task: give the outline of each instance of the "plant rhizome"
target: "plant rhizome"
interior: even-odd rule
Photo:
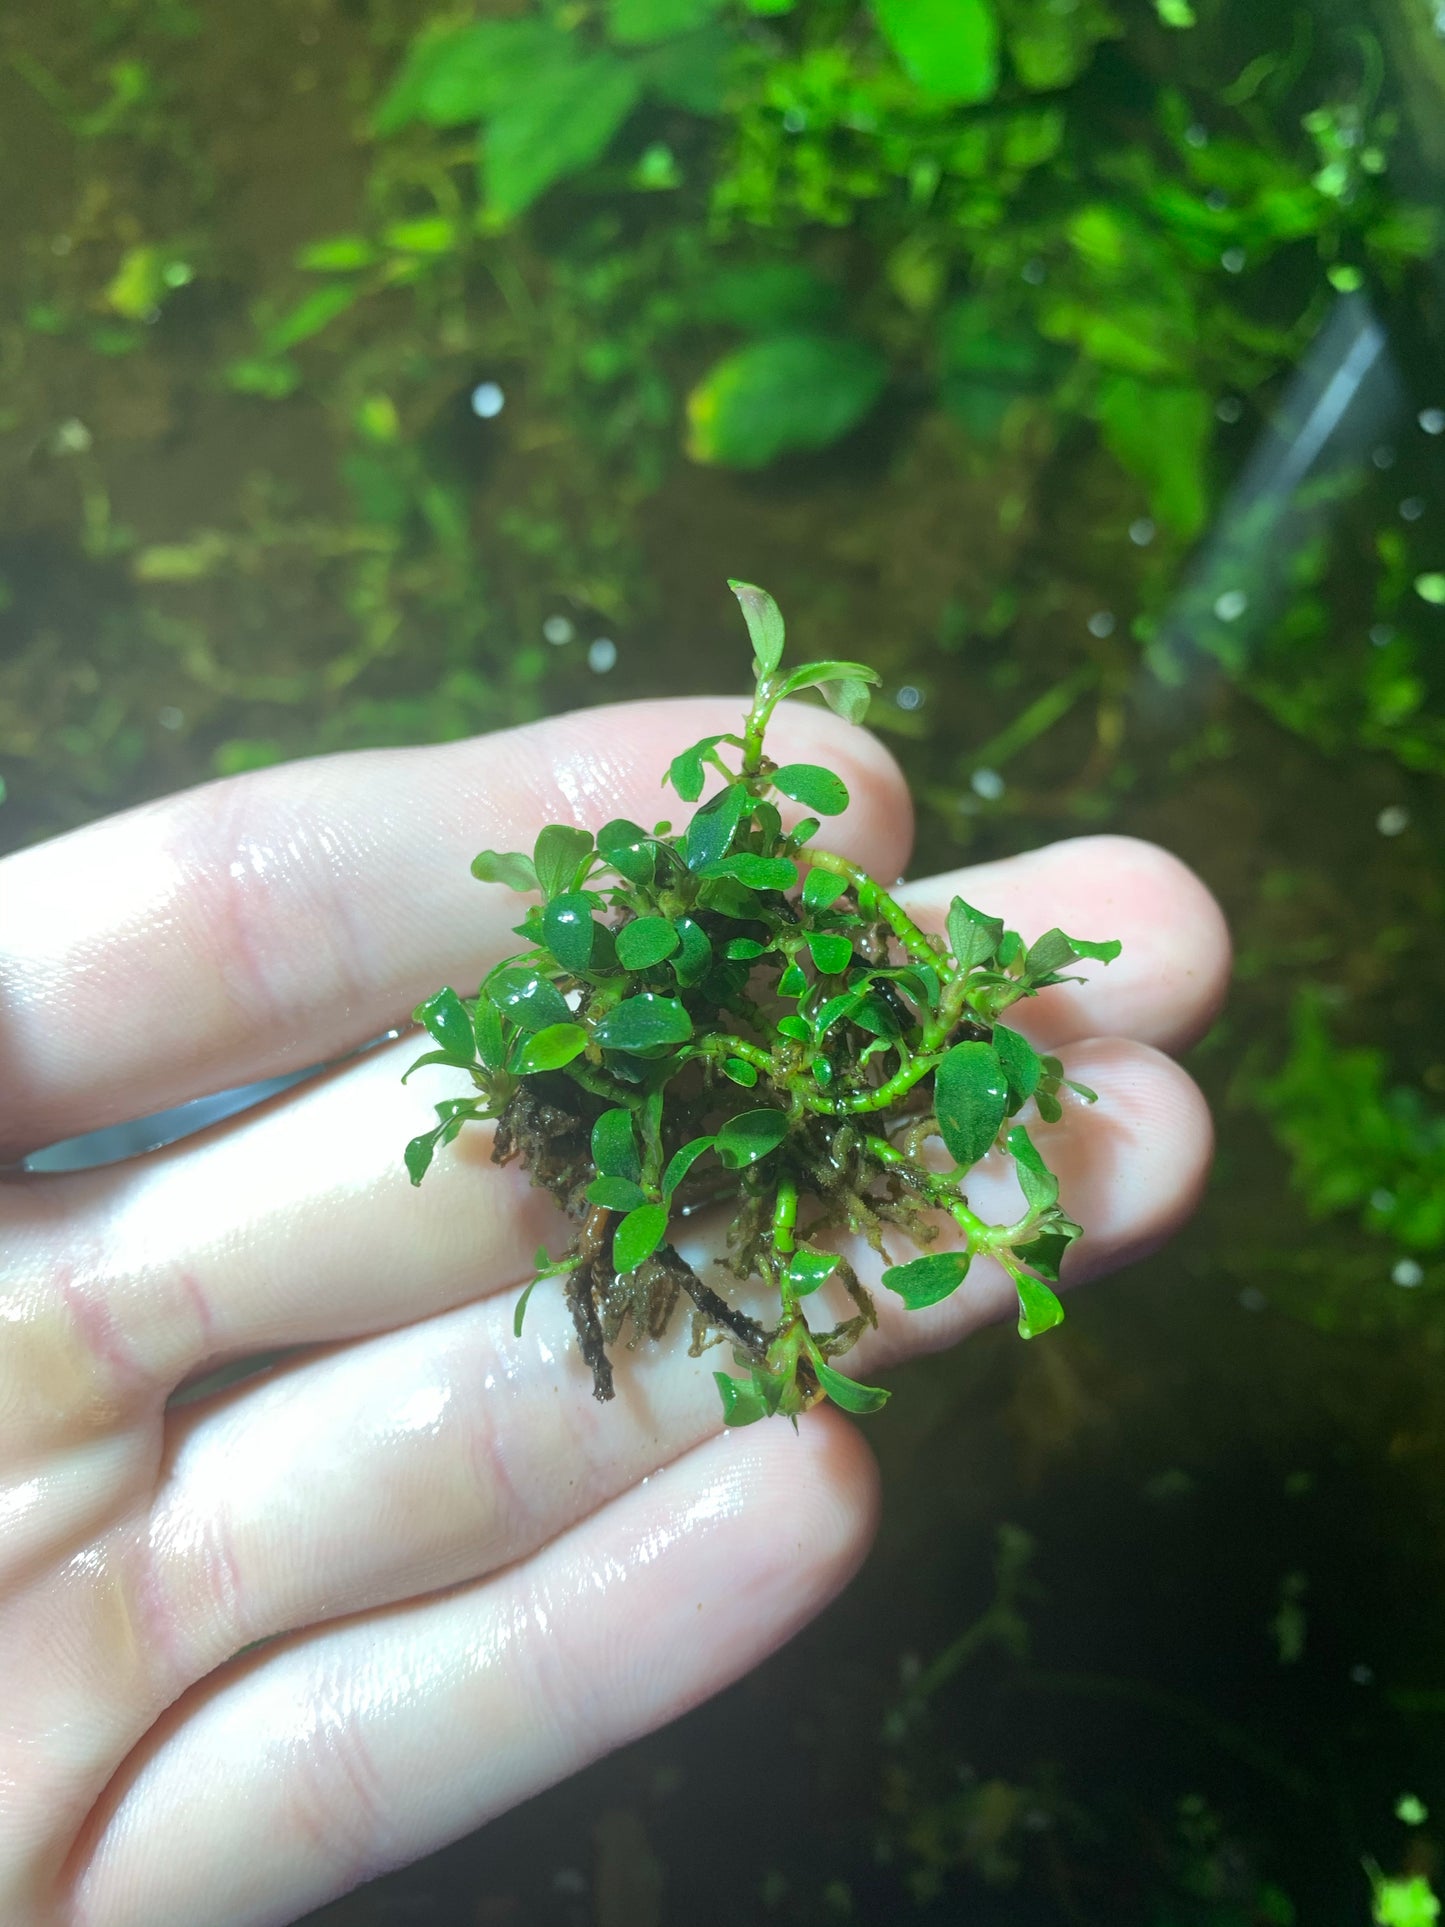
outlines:
[[[775,763],[765,752],[765,732],[780,700],[813,687],[847,720],[861,721],[876,674],[857,662],[823,661],[783,670],[784,622],[771,596],[749,584],[733,582],[754,644],[755,695],[741,733],[706,738],[676,755],[664,779],[694,811],[683,829],[615,820],[595,832],[557,823],[541,829],[532,854],[482,852],[473,875],[539,897],[516,929],[527,948],[494,967],[471,1000],[445,987],[415,1011],[436,1045],[413,1065],[450,1065],[469,1074],[475,1093],[438,1103],[438,1125],[406,1146],[413,1183],[471,1120],[495,1120],[494,1161],[519,1161],[580,1226],[564,1256],[537,1255],[537,1276],[517,1305],[517,1330],[535,1284],[559,1277],[599,1400],[614,1396],[610,1345],[661,1337],[681,1299],[692,1306],[692,1352],[726,1341],[743,1376],[715,1374],[729,1424],[802,1411],[825,1396],[854,1413],[876,1409],[888,1395],[846,1376],[835,1363],[877,1319],[873,1298],[833,1243],[858,1233],[883,1257],[890,1232],[923,1247],[951,1220],[950,1248],[887,1265],[881,1283],[913,1309],[938,1303],[961,1285],[974,1258],[989,1255],[1013,1277],[1026,1338],[1060,1322],[1059,1262],[1081,1229],[1060,1207],[1057,1181],[1017,1114],[1029,1103],[1046,1123],[1060,1119],[1062,1086],[1094,1100],[1002,1017],[1084,958],[1112,961],[1119,943],[1080,941],[1052,928],[1029,946],[1003,923],[955,897],[944,938],[923,932],[881,884],[813,839],[849,802],[844,782],[820,765]],[[762,1322],[697,1273],[671,1239],[689,1214],[718,1205],[732,1210],[724,1270],[776,1293],[777,1318]],[[1013,1222],[989,1225],[969,1208],[963,1185],[972,1166],[994,1151],[1012,1160],[1022,1199]],[[809,1316],[820,1301],[846,1313],[827,1326]],[[810,812],[787,828],[775,796]]]

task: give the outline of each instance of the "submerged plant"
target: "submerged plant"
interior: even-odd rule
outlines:
[[[472,874],[540,897],[517,928],[528,948],[493,968],[472,1000],[444,987],[415,1011],[436,1045],[412,1066],[445,1065],[468,1071],[476,1093],[437,1104],[438,1125],[406,1146],[413,1184],[469,1121],[495,1119],[494,1162],[516,1159],[580,1224],[569,1251],[554,1260],[543,1250],[516,1317],[541,1279],[559,1276],[599,1400],[614,1395],[609,1349],[631,1319],[630,1345],[661,1336],[682,1297],[693,1306],[693,1353],[727,1340],[745,1377],[716,1374],[728,1424],[799,1413],[825,1396],[854,1413],[878,1409],[888,1395],[845,1376],[834,1364],[877,1319],[873,1297],[824,1234],[860,1233],[883,1258],[888,1231],[923,1246],[951,1219],[959,1244],[885,1268],[882,1283],[912,1309],[936,1304],[959,1288],[976,1256],[992,1256],[1014,1280],[1025,1338],[1059,1323],[1058,1266],[1080,1229],[1060,1208],[1058,1182],[1017,1116],[1030,1101],[1046,1123],[1061,1118],[1060,1088],[1095,1099],[1001,1018],[1084,957],[1110,962],[1121,946],[1047,932],[1030,946],[1000,921],[955,897],[943,939],[923,932],[885,889],[848,859],[813,843],[824,818],[846,810],[849,792],[836,774],[815,764],[778,764],[765,753],[765,733],[780,700],[813,687],[847,720],[861,721],[876,674],[857,662],[823,661],[783,670],[783,617],[762,589],[734,582],[754,647],[755,695],[741,733],[708,737],[678,753],[665,777],[683,802],[697,805],[711,776],[722,780],[681,829],[615,819],[595,833],[556,823],[541,830],[532,855],[481,852]],[[726,1268],[740,1281],[759,1279],[778,1300],[776,1320],[764,1324],[702,1279],[670,1240],[681,1220],[710,1204],[731,1207]],[[963,1187],[969,1170],[996,1148],[1012,1160],[1023,1203],[1013,1222],[989,1225],[970,1208]],[[846,1293],[849,1315],[816,1329],[809,1315],[826,1287]],[[775,795],[814,813],[787,829]],[[926,1153],[937,1139],[950,1157],[942,1169]]]

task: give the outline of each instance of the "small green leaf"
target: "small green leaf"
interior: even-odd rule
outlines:
[[[965,1251],[952,1251],[924,1256],[884,1271],[881,1281],[884,1287],[898,1294],[909,1309],[921,1309],[939,1302],[951,1295],[963,1281],[969,1269],[970,1255]]]
[[[794,800],[824,816],[839,815],[848,808],[849,794],[845,784],[833,773],[819,766],[808,764],[790,764],[779,767],[770,779],[774,787]]]
[[[877,684],[881,681],[879,675],[866,665],[844,660],[826,660],[803,665],[791,672],[784,680],[781,693],[788,696],[807,688],[816,686],[825,690],[829,686],[857,683]]]
[[[1155,0],[1155,8],[1161,23],[1170,28],[1181,30],[1192,28],[1197,24],[1197,17],[1191,0]]]
[[[975,1040],[957,1045],[946,1054],[935,1072],[934,1106],[941,1136],[959,1166],[969,1168],[987,1153],[992,1146],[1006,1114],[1007,1082],[1000,1060],[990,1045]]]
[[[704,758],[725,738],[719,735],[704,738],[673,758],[668,771],[668,780],[682,800],[695,803],[702,793],[706,774]]]
[[[1063,1258],[1078,1232],[1072,1227],[1068,1232],[1052,1229],[1040,1233],[1028,1243],[1014,1248],[1015,1257],[1053,1283],[1058,1283]]]
[[[797,962],[793,961],[787,967],[778,981],[778,991],[780,995],[795,1000],[804,997],[810,988],[807,977]]]
[[[804,1250],[800,1250],[794,1253],[787,1267],[787,1280],[798,1296],[808,1295],[820,1288],[836,1270],[840,1261],[836,1254]]]
[[[741,851],[709,863],[700,872],[707,877],[732,877],[749,889],[786,890],[796,886],[798,879],[797,867],[790,859],[766,857]]]
[[[821,975],[836,975],[847,968],[853,957],[853,946],[850,939],[840,934],[822,933],[808,938],[808,947],[815,967]]]
[[[749,808],[751,798],[743,785],[734,782],[707,802],[691,819],[685,838],[685,857],[689,869],[696,873],[705,871],[725,855],[742,818]]]
[[[471,873],[479,881],[500,883],[517,892],[529,892],[538,889],[538,881],[532,859],[520,853],[500,853],[488,850],[480,853],[471,861]]]
[[[474,1029],[478,1054],[486,1068],[495,1072],[504,1066],[507,1054],[508,1042],[502,1017],[489,996],[484,993],[478,999],[474,1019]]]
[[[1036,1092],[1043,1074],[1043,1063],[1029,1042],[1019,1033],[997,1023],[993,1029],[992,1045],[1002,1065],[1009,1088],[1009,1106],[1010,1114]]]
[[[867,994],[867,985],[858,985],[825,1001],[817,1011],[814,1020],[814,1036],[820,1043],[833,1025],[856,1010]]]
[[[692,1036],[692,1022],[681,1002],[645,991],[622,1001],[598,1024],[594,1034],[597,1042],[606,1049],[639,1053],[663,1049],[686,1041]]]
[[[439,1046],[446,1052],[465,1061],[471,1061],[475,1055],[475,1040],[472,1021],[461,999],[453,989],[445,986],[413,1011],[414,1020],[423,1025]]]
[[[725,1075],[734,1083],[745,1088],[752,1088],[757,1084],[759,1075],[756,1067],[744,1060],[731,1057],[724,1060],[722,1068]]]
[[[580,880],[580,874],[593,849],[593,838],[590,832],[563,825],[553,824],[545,827],[537,838],[533,859],[539,887],[547,899],[572,891]]]
[[[419,1186],[431,1163],[441,1134],[440,1126],[414,1138],[406,1145],[404,1155],[405,1164],[413,1186]]]
[[[830,1399],[843,1410],[860,1415],[878,1411],[887,1401],[891,1394],[885,1390],[865,1386],[826,1364],[820,1359],[814,1358],[814,1367],[820,1385]]]
[[[716,876],[704,880],[699,888],[697,900],[699,907],[713,910],[735,921],[756,922],[763,917],[763,907],[757,895],[730,876]]]
[[[1034,1211],[1046,1210],[1057,1203],[1059,1191],[1058,1177],[1047,1167],[1025,1128],[1016,1127],[1008,1133],[1006,1144],[1015,1161],[1016,1174],[1027,1205]]]
[[[654,875],[657,850],[655,840],[640,826],[627,819],[613,819],[597,835],[598,851],[617,873],[629,881],[641,885],[651,884]]]
[[[822,911],[830,907],[849,889],[847,879],[820,868],[811,868],[804,884],[802,899],[804,906],[811,910]]]
[[[610,39],[619,45],[630,46],[648,45],[684,34],[706,24],[719,10],[724,0],[610,0],[607,30]]]
[[[752,643],[760,677],[769,677],[778,669],[784,651],[785,627],[783,618],[776,602],[768,592],[754,585],[729,578],[728,585],[740,603]]]
[[[999,82],[1000,34],[990,0],[872,0],[874,14],[880,29],[907,73],[920,89],[941,101],[973,105],[991,99]]]
[[[1062,1323],[1065,1315],[1062,1304],[1049,1286],[1024,1274],[1018,1274],[1015,1279],[1019,1302],[1019,1333],[1026,1339],[1034,1337]]]
[[[788,1123],[786,1114],[781,1110],[766,1108],[743,1113],[728,1120],[717,1133],[714,1147],[725,1166],[735,1170],[750,1166],[777,1149],[787,1134]]]
[[[679,937],[679,948],[672,958],[673,971],[681,988],[691,988],[703,980],[712,965],[712,947],[704,931],[693,919],[684,917],[677,920],[675,927]]]
[[[1445,606],[1445,572],[1425,572],[1416,577],[1413,586],[1418,596],[1427,603],[1437,606]]]
[[[666,1234],[668,1223],[668,1210],[663,1204],[641,1203],[629,1212],[615,1230],[613,1244],[613,1263],[618,1274],[625,1274],[634,1270],[654,1253]]]
[[[511,967],[498,970],[488,979],[486,990],[501,1011],[524,1030],[535,1032],[553,1025],[570,1023],[573,1015],[557,988],[536,970],[523,967]]]
[[[616,933],[616,949],[619,962],[629,971],[645,970],[664,960],[678,950],[681,941],[677,929],[666,917],[645,915],[624,925]]]
[[[761,1394],[751,1383],[733,1378],[722,1372],[715,1372],[714,1377],[721,1399],[725,1426],[737,1428],[754,1423],[768,1416],[768,1411]]]
[[[514,1310],[513,1326],[514,1338],[521,1338],[526,1310],[530,1298],[537,1287],[542,1281],[542,1277],[535,1277],[521,1293]]]
[[[584,1027],[574,1022],[549,1026],[533,1034],[522,1048],[518,1069],[525,1075],[560,1069],[581,1054],[588,1044],[588,1034]]]
[[[995,959],[1004,931],[1003,919],[987,917],[958,897],[952,899],[947,921],[949,943],[960,969],[971,969]]]
[[[605,1175],[594,1178],[586,1189],[586,1197],[591,1204],[611,1210],[628,1212],[646,1202],[646,1194],[640,1185],[631,1178]]]
[[[543,934],[548,947],[564,969],[575,975],[586,971],[592,959],[599,927],[593,918],[591,901],[585,894],[568,892],[554,897],[547,903],[542,916]]]
[[[860,726],[866,718],[871,699],[868,683],[860,678],[848,677],[837,680],[819,682],[818,687],[828,707],[846,721]]]
[[[693,1166],[713,1145],[713,1137],[709,1135],[692,1140],[679,1148],[669,1161],[662,1178],[662,1189],[665,1202],[670,1204],[673,1194],[688,1174]]]
[[[555,64],[528,76],[491,115],[480,158],[480,178],[489,212],[504,219],[515,218],[552,184],[589,166],[603,154],[640,97],[641,79],[633,64],[608,53]]]
[[[599,1175],[639,1181],[641,1176],[641,1166],[634,1132],[632,1114],[628,1109],[618,1107],[605,1111],[595,1121],[591,1135],[591,1147],[594,1164]]]
[[[438,1050],[425,1053],[414,1061],[400,1080],[404,1085],[416,1070],[425,1067],[440,1065],[469,1070],[473,1068],[475,1061],[475,1056],[463,1058],[449,1051]]]
[[[779,1017],[775,1023],[780,1034],[798,1042],[807,1043],[811,1041],[811,1029],[807,1020],[796,1014],[790,1014]]]
[[[738,348],[714,365],[687,397],[688,452],[693,460],[746,470],[763,468],[784,453],[825,449],[854,428],[875,407],[887,381],[887,367],[873,345],[844,336],[799,332],[774,335]]]
[[[734,938],[726,944],[724,954],[730,960],[752,961],[766,953],[768,946],[752,938]]]

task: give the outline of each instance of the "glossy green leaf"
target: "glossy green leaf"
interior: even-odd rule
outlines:
[[[607,35],[617,44],[627,46],[648,45],[684,34],[704,25],[721,9],[724,0],[610,0],[607,19]]]
[[[706,771],[705,758],[724,738],[719,735],[704,738],[673,758],[669,767],[668,778],[679,797],[688,802],[696,802],[701,795],[705,780]]]
[[[412,1185],[419,1186],[432,1161],[440,1133],[438,1128],[411,1139],[405,1147],[404,1160]]]
[[[610,54],[597,54],[533,74],[498,106],[489,121],[481,158],[481,177],[487,209],[495,216],[512,220],[554,183],[589,166],[604,153],[641,96],[641,78],[631,63]]]
[[[1004,932],[1003,920],[986,916],[958,897],[952,899],[947,920],[949,943],[960,969],[971,969],[994,960]]]
[[[531,857],[518,853],[500,853],[488,850],[480,853],[473,859],[470,867],[473,876],[480,881],[500,883],[518,892],[535,891],[539,885]]]
[[[721,1399],[725,1426],[737,1428],[757,1422],[768,1416],[768,1409],[759,1391],[749,1382],[733,1378],[722,1372],[714,1372],[714,1378]]]
[[[971,1255],[965,1251],[951,1251],[926,1255],[884,1271],[881,1281],[884,1287],[900,1296],[909,1309],[921,1309],[944,1300],[956,1290],[968,1273]]]
[[[825,870],[814,868],[809,871],[803,887],[802,900],[806,908],[816,911],[827,910],[849,889],[847,879]]]
[[[857,1415],[869,1414],[878,1410],[889,1400],[890,1393],[883,1389],[869,1387],[853,1380],[815,1357],[814,1368],[820,1385],[827,1395],[841,1409]]]
[[[1047,1210],[1058,1201],[1059,1179],[1046,1165],[1024,1127],[1016,1127],[1007,1134],[1006,1145],[1015,1161],[1016,1174],[1027,1205],[1034,1211]]]
[[[731,1057],[725,1059],[722,1067],[725,1075],[734,1083],[745,1088],[752,1088],[758,1083],[759,1074],[755,1066],[745,1060]]]
[[[779,979],[777,987],[780,995],[796,1000],[806,995],[810,987],[807,977],[795,960],[790,963]]]
[[[551,982],[534,969],[515,967],[498,970],[488,979],[487,992],[503,1014],[526,1031],[538,1031],[551,1025],[572,1022],[572,1014],[560,993]]]
[[[843,1018],[852,1014],[863,1001],[867,994],[867,986],[859,985],[828,999],[818,1008],[814,1020],[814,1036],[820,1042],[832,1027]]]
[[[1024,975],[1030,982],[1037,983],[1084,957],[1110,963],[1120,954],[1123,945],[1117,940],[1096,942],[1070,938],[1057,927],[1046,932],[1028,949],[1024,962]]]
[[[579,974],[587,970],[592,961],[599,928],[593,917],[591,900],[582,893],[565,893],[552,898],[543,911],[542,924],[545,941],[557,961],[570,973]]]
[[[594,1164],[598,1173],[604,1176],[641,1180],[641,1167],[631,1111],[620,1106],[603,1112],[594,1123],[591,1135],[591,1147]]]
[[[770,779],[775,788],[796,801],[824,816],[838,815],[847,809],[849,800],[848,790],[842,780],[830,771],[812,764],[788,764],[777,769]]]
[[[692,918],[683,917],[677,920],[675,927],[679,937],[679,947],[672,959],[672,967],[680,987],[689,988],[701,982],[711,967],[713,959],[712,946],[705,932]]]
[[[713,910],[736,921],[755,922],[763,918],[763,908],[760,900],[755,893],[730,876],[716,876],[702,880],[697,899],[699,907]]]
[[[679,1001],[645,992],[623,1000],[598,1024],[594,1033],[596,1040],[606,1049],[639,1053],[663,1049],[687,1041],[692,1035],[691,1019]]]
[[[770,677],[778,668],[784,651],[785,627],[783,618],[776,602],[768,592],[752,584],[729,578],[728,585],[740,602],[753,647],[756,664],[761,677]]]
[[[438,1050],[425,1053],[415,1060],[401,1078],[402,1084],[406,1084],[413,1073],[422,1068],[442,1065],[452,1068],[471,1070],[475,1063],[475,1057],[463,1057],[449,1051]]]
[[[781,1144],[787,1133],[787,1116],[782,1110],[764,1108],[743,1113],[728,1120],[716,1134],[714,1147],[721,1161],[730,1169],[747,1168],[772,1152]]]
[[[686,1177],[695,1163],[713,1146],[714,1138],[708,1135],[690,1141],[679,1148],[669,1161],[663,1174],[661,1187],[665,1201],[669,1203],[674,1193]]]
[[[482,1062],[489,1070],[496,1071],[503,1067],[507,1053],[507,1038],[502,1016],[485,992],[479,997],[474,1016],[474,1028],[477,1050]]]
[[[646,1195],[639,1183],[628,1177],[602,1175],[593,1179],[586,1189],[586,1197],[590,1203],[611,1210],[628,1212],[646,1202]]]
[[[796,886],[798,879],[797,866],[788,859],[766,857],[741,851],[705,865],[701,874],[710,877],[732,877],[748,888],[758,890],[786,890]]]
[[[813,686],[825,691],[829,688],[839,688],[854,684],[875,685],[881,680],[876,672],[866,665],[844,660],[824,660],[802,665],[788,674],[782,685],[782,695],[787,696]]]
[[[840,1261],[836,1254],[804,1250],[793,1253],[787,1267],[787,1280],[799,1297],[809,1295],[821,1287],[836,1271]]]
[[[1019,1303],[1018,1327],[1021,1336],[1026,1339],[1037,1336],[1063,1322],[1064,1310],[1058,1298],[1048,1285],[1025,1274],[1015,1277]]]
[[[652,882],[655,870],[657,847],[654,839],[638,825],[627,819],[613,819],[597,835],[597,848],[602,857],[619,875],[636,884],[646,885]]]
[[[665,1236],[668,1224],[668,1213],[664,1204],[642,1203],[633,1208],[616,1228],[613,1243],[613,1263],[618,1274],[627,1274],[651,1257]]]
[[[808,938],[808,947],[815,967],[821,975],[836,975],[847,968],[853,957],[853,946],[851,940],[841,934],[822,933]]]
[[[922,90],[944,101],[971,105],[991,99],[998,86],[1000,43],[998,23],[989,0],[871,0],[875,19],[906,72]]]
[[[593,849],[593,838],[591,832],[564,825],[553,824],[545,827],[537,838],[533,858],[538,884],[547,899],[575,890],[582,870]]]
[[[767,953],[768,946],[758,940],[750,938],[735,938],[726,943],[724,955],[730,960],[752,961]]]
[[[472,1020],[458,994],[452,988],[444,987],[416,1008],[413,1013],[414,1020],[423,1025],[436,1042],[446,1052],[465,1060],[471,1060],[475,1054],[475,1041]]]
[[[881,357],[873,347],[847,337],[799,333],[773,337],[742,346],[714,366],[687,398],[688,452],[695,461],[742,469],[760,469],[785,453],[827,448],[855,427],[872,409],[883,392],[888,372]]]
[[[861,725],[866,717],[871,700],[868,683],[860,678],[846,677],[839,679],[822,681],[817,685],[828,707],[846,721],[854,725]]]
[[[799,1042],[806,1043],[811,1041],[812,1032],[808,1021],[799,1015],[789,1014],[777,1018],[776,1025],[779,1034]]]
[[[549,1026],[534,1033],[523,1047],[518,1065],[523,1075],[560,1069],[581,1054],[587,1046],[588,1034],[584,1027],[574,1022]]]
[[[739,824],[749,807],[751,799],[742,784],[731,784],[706,803],[692,818],[686,833],[685,856],[689,870],[703,873],[726,854]]]
[[[945,1055],[935,1074],[934,1106],[940,1134],[959,1166],[972,1166],[989,1151],[1005,1118],[1008,1086],[999,1058],[989,1044],[972,1040],[955,1046]]]
[[[1009,1108],[1010,1114],[1035,1093],[1043,1075],[1042,1061],[1029,1042],[1019,1033],[996,1023],[992,1038],[992,1046],[1003,1068],[1009,1089]]]
[[[616,932],[616,951],[619,962],[629,971],[645,970],[661,962],[678,950],[681,942],[677,928],[667,919],[660,916],[645,916],[627,923]]]
[[[514,1338],[521,1338],[527,1308],[531,1295],[542,1281],[542,1277],[535,1277],[521,1293],[514,1309],[513,1328]]]
[[[1058,1283],[1063,1259],[1076,1234],[1072,1230],[1066,1233],[1053,1228],[1040,1233],[1026,1244],[1015,1247],[1014,1256],[1051,1282]]]

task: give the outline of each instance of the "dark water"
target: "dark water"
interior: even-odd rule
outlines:
[[[1363,1859],[1430,1870],[1433,1835],[1395,1819],[1400,1794],[1443,1804],[1445,1507],[1445,1269],[1432,1242],[1307,1209],[1256,1088],[1283,1061],[1298,987],[1324,985],[1342,1042],[1379,1049],[1425,1111],[1445,1100],[1440,925],[1445,614],[1400,576],[1445,567],[1442,288],[1426,256],[1344,293],[1294,259],[1258,297],[1282,315],[1314,285],[1291,365],[1215,392],[1209,525],[1196,541],[1155,530],[1144,497],[1065,411],[980,438],[903,374],[876,415],[837,449],[744,476],[682,460],[675,426],[568,429],[569,380],[585,389],[587,330],[620,339],[620,311],[577,284],[578,345],[531,343],[507,275],[535,264],[498,246],[493,275],[413,316],[385,304],[289,396],[267,403],[217,380],[300,246],[356,226],[369,168],[358,119],[425,8],[266,3],[247,10],[17,7],[0,24],[0,116],[11,188],[0,206],[0,579],[0,837],[13,846],[131,800],[288,751],[455,733],[600,698],[731,686],[740,656],[725,575],[765,581],[812,640],[885,670],[879,716],[921,799],[920,872],[1099,827],[1157,839],[1194,864],[1228,908],[1241,955],[1232,1006],[1193,1061],[1221,1126],[1217,1178],[1200,1218],[1168,1252],[1076,1302],[1060,1340],[1024,1349],[1004,1332],[907,1369],[871,1434],[884,1466],[887,1523],[871,1566],[817,1627],[718,1702],[455,1847],[316,1916],[342,1923],[938,1922],[1343,1927],[1370,1918]],[[1403,115],[1398,193],[1437,203],[1445,93],[1433,93],[1424,8],[1371,16],[1384,104]],[[1207,53],[1313,34],[1327,92],[1357,72],[1327,10],[1270,23],[1216,15]],[[990,1611],[1001,1526],[1022,1568],[960,1662],[901,1735],[888,1725],[909,1680]],[[127,252],[153,241],[194,272],[138,323],[105,294]],[[411,398],[400,450],[363,473],[347,422],[390,379]],[[76,124],[103,111],[124,60],[145,63],[141,100],[119,132]],[[1132,129],[1140,78],[1104,49],[1099,106]],[[707,353],[669,338],[659,355],[675,387],[696,379]],[[479,420],[467,399],[482,380],[505,390],[501,415]],[[537,221],[527,247],[568,259],[569,237]],[[406,498],[391,522],[356,506],[389,487]]]

